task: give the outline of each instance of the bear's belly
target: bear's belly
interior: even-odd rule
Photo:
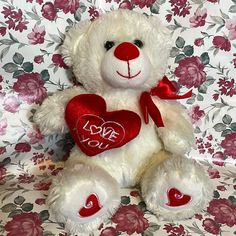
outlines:
[[[105,170],[114,178],[115,178],[122,187],[135,186],[139,181],[139,176],[143,173],[153,155],[158,152],[162,149],[162,143],[158,137],[157,133],[153,124],[146,125],[143,123],[139,134],[136,138],[125,145],[121,147],[106,151],[93,157],[89,157],[82,153],[77,146],[73,149],[69,158],[65,165],[71,168],[77,163],[89,163],[101,166]]]

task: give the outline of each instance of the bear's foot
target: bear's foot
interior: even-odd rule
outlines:
[[[142,194],[148,209],[157,215],[160,219],[169,220],[179,220],[189,218],[206,207],[208,203],[213,196],[213,189],[209,180],[205,174],[203,169],[196,161],[184,158],[185,157],[176,157],[174,156],[158,165],[154,167],[145,174],[141,183]]]
[[[89,232],[97,229],[101,223],[108,219],[117,209],[120,204],[120,189],[118,183],[107,173],[101,168],[97,166],[92,166],[83,164],[79,164],[72,169],[64,169],[54,180],[47,201],[58,222],[64,223],[67,231],[72,234],[75,234],[83,232]]]

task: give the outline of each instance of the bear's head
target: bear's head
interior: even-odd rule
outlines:
[[[165,73],[168,58],[171,46],[171,36],[169,30],[163,26],[159,20],[153,16],[148,16],[129,10],[117,10],[103,15],[92,22],[88,21],[84,21],[79,23],[74,26],[67,32],[65,40],[62,46],[62,54],[67,65],[72,67],[74,73],[77,79],[85,88],[90,93],[101,93],[115,89],[122,89],[127,88],[141,90],[147,90],[155,86]]]

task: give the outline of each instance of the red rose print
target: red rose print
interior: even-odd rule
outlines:
[[[169,0],[169,3],[170,1],[172,7],[171,11],[176,15],[184,17],[189,14],[190,14],[190,11],[191,7],[187,1],[188,0]]]
[[[235,57],[232,61],[232,62],[234,66],[235,69],[236,67],[236,54],[233,54],[234,58]]]
[[[201,38],[197,38],[196,40],[195,38],[194,44],[199,47],[200,46],[204,45],[204,40]]]
[[[39,55],[34,57],[34,62],[38,64],[40,64],[45,61],[44,60],[43,56]]]
[[[9,6],[7,7],[3,7],[3,11],[0,13],[3,13],[5,19],[6,19],[5,23],[8,25],[8,29],[15,29],[13,30],[18,31],[22,32],[22,31],[27,29],[27,26],[26,26],[29,22],[24,20],[23,14],[21,9],[15,10]]]
[[[104,229],[101,231],[101,232],[100,236],[116,236],[117,234],[116,229],[112,227],[108,227]]]
[[[4,36],[6,33],[6,27],[0,27],[0,35]]]
[[[207,209],[208,213],[209,213],[214,216],[214,218],[217,223],[229,225],[227,226],[232,227],[235,225],[236,225],[236,205],[232,204],[228,199],[221,198],[219,199],[214,199],[209,203],[209,207]]]
[[[220,174],[218,170],[209,168],[208,170],[208,174],[211,179],[220,178]]]
[[[173,15],[171,14],[167,14],[165,17],[167,22],[171,22]]]
[[[15,82],[13,86],[13,90],[18,93],[20,98],[25,101],[29,104],[31,104],[34,102],[37,104],[41,102],[46,96],[47,95],[46,90],[46,89],[44,86],[44,82],[41,78],[40,74],[36,73],[27,73],[17,77],[17,81]]]
[[[6,175],[6,171],[7,171],[5,167],[1,164],[0,165],[0,181],[3,181]]]
[[[220,78],[218,82],[217,83],[219,86],[219,90],[222,96],[223,95],[229,96],[231,97],[236,94],[235,81],[234,79],[226,78]]]
[[[195,214],[195,218],[201,221],[203,218],[204,217],[200,214]]]
[[[224,155],[221,151],[217,151],[219,152],[214,153],[212,157],[212,160],[214,161],[212,161],[215,165],[222,166],[224,165],[225,156]]]
[[[39,198],[35,200],[35,203],[39,205],[44,205],[46,201],[44,198]]]
[[[39,44],[43,44],[44,42],[44,37],[46,33],[45,28],[46,27],[42,26],[41,27],[36,24],[32,30],[32,32],[27,35],[28,40],[29,38],[29,43],[33,45]]]
[[[202,225],[206,231],[212,234],[217,235],[220,233],[220,228],[219,224],[218,224],[213,220],[209,218],[207,218],[203,221]]]
[[[193,27],[200,27],[205,25],[205,21],[207,16],[207,12],[206,9],[200,10],[199,8],[194,14],[194,16],[189,19],[190,23],[190,26]]]
[[[226,155],[232,157],[234,159],[236,159],[236,133],[232,133],[230,134],[229,134],[225,136],[223,141],[221,142],[221,146],[224,150],[224,155]]]
[[[91,16],[91,20],[95,20],[98,16],[99,18],[100,13],[99,13],[98,9],[95,8],[97,7],[91,6],[91,8],[90,6],[88,11],[90,18]]]
[[[184,226],[180,224],[179,226],[175,226],[174,224],[165,224],[163,229],[166,230],[167,233],[171,233],[170,236],[183,236],[188,235],[185,231],[184,227],[182,227]]]
[[[79,0],[55,0],[54,4],[56,8],[58,8],[62,10],[63,10],[64,13],[68,13],[69,12],[73,14],[74,13],[75,13],[79,6]]]
[[[65,69],[69,68],[68,67],[64,62],[62,56],[59,54],[54,54],[52,57],[52,62],[56,65]]]
[[[200,109],[199,105],[196,105],[192,107],[189,113],[188,113],[190,117],[193,124],[197,123],[199,120],[205,116],[205,114],[204,110],[200,110]]]
[[[144,217],[144,213],[135,205],[130,205],[126,206],[121,206],[112,218],[112,222],[117,224],[116,229],[118,231],[126,232],[129,236],[130,235],[136,232],[137,233],[141,233],[145,231],[148,227],[149,225],[148,220]]]
[[[57,13],[55,8],[53,4],[54,3],[48,2],[47,2],[42,6],[41,13],[42,11],[42,16],[47,19],[51,21],[55,20],[57,16]]]
[[[206,0],[209,2],[215,3],[219,2],[219,0]]]
[[[131,0],[131,3],[134,5],[138,5],[141,9],[145,7],[149,7],[154,4],[155,0]]]
[[[0,147],[0,155],[4,154],[6,151],[6,147]]]
[[[217,185],[217,190],[221,191],[225,191],[226,189],[226,187],[222,185],[218,186]]]
[[[22,143],[17,143],[15,146],[15,150],[18,152],[28,152],[32,149],[31,148],[30,144],[21,142]]]
[[[126,0],[125,0],[121,2],[119,6],[119,8],[123,9],[127,9],[131,10],[133,7],[132,3],[130,1]]]
[[[213,46],[214,44],[215,48],[218,48],[225,51],[230,51],[231,49],[231,45],[230,41],[226,38],[222,36],[215,36],[213,39]]]
[[[34,184],[34,189],[37,190],[49,190],[49,188],[51,185],[52,184],[51,181],[45,182],[41,181],[39,182]]]
[[[186,58],[180,61],[178,66],[175,70],[174,74],[179,78],[178,83],[187,87],[187,88],[196,87],[194,88],[198,87],[206,81],[206,74],[204,70],[204,66],[201,61],[199,57],[195,56],[187,58]]]
[[[35,182],[35,176],[27,173],[28,174],[24,173],[26,174],[20,174],[17,178],[19,183],[30,183]]]
[[[9,233],[6,235],[11,236],[24,236],[28,235],[33,236],[43,236],[43,233],[42,222],[39,218],[39,217],[38,213],[32,212],[28,213],[24,213],[18,214],[13,216],[12,220],[6,223],[8,224],[5,225],[5,230]]]

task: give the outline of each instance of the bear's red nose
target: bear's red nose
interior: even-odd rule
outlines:
[[[129,42],[124,42],[120,44],[119,44],[116,48],[114,52],[115,57],[119,59],[124,61],[128,61],[137,58],[139,55],[139,51],[137,47],[133,44]]]

